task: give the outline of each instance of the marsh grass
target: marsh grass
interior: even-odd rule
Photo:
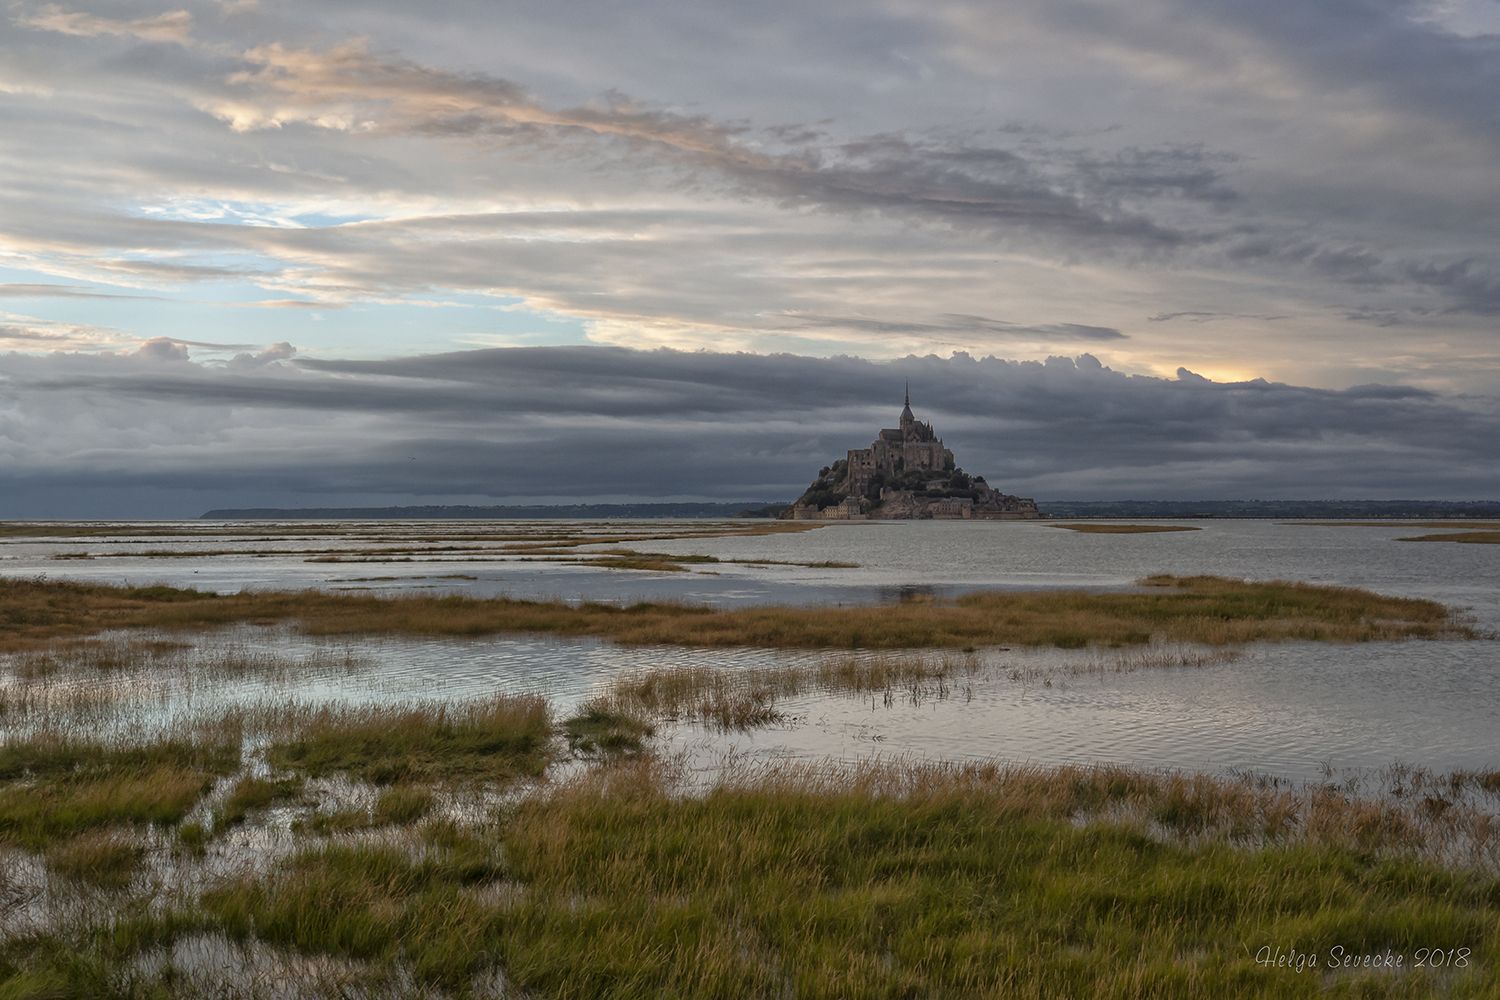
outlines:
[[[407,851],[374,845],[330,845],[307,849],[288,859],[270,880],[242,880],[204,894],[203,906],[231,936],[243,940],[251,937],[310,953],[325,953],[392,964],[399,961],[418,978],[459,990],[467,986],[474,973],[497,962],[504,917],[492,907],[485,907],[467,888],[501,873],[487,849],[456,843],[418,862]]]
[[[479,781],[505,783],[541,774],[551,757],[552,724],[545,700],[535,696],[506,696],[456,703],[431,702],[409,707],[372,706],[322,709],[297,723],[294,736],[270,744],[265,759],[276,769],[313,777],[337,774],[382,785],[419,781]]]
[[[67,877],[109,889],[123,889],[129,884],[146,850],[126,832],[117,830],[102,830],[83,834],[66,840],[54,842],[46,851],[49,868]]]
[[[860,564],[851,562],[830,560],[811,562],[748,558],[726,558],[703,555],[679,555],[668,553],[644,552],[628,549],[610,549],[601,553],[599,557],[579,559],[573,565],[590,565],[618,569],[637,569],[676,572],[688,571],[688,564],[734,564],[763,566],[767,565],[790,566],[809,568],[858,568]]]
[[[107,526],[79,525],[10,526],[10,531],[0,531],[0,538],[87,539],[92,547],[81,551],[56,551],[48,557],[54,560],[92,560],[101,558],[175,560],[234,556],[258,558],[300,558],[309,563],[507,562],[542,555],[579,556],[583,547],[631,542],[758,536],[817,529],[818,525],[776,523],[755,525],[732,522],[704,522],[685,528],[613,523],[607,526],[571,526],[573,530],[523,524],[519,526],[471,523],[466,531],[446,531],[442,525],[415,523],[393,530],[365,525],[316,529],[273,526],[274,533],[235,531],[216,527],[179,529],[122,528],[113,533]],[[131,544],[148,539],[171,539],[171,548],[141,548]],[[232,539],[242,547],[200,547],[193,542]],[[308,547],[317,541],[327,542],[323,547]]]
[[[611,681],[604,692],[586,704],[588,709],[620,718],[639,720],[637,724],[645,727],[650,719],[701,724],[720,731],[741,730],[783,722],[786,716],[775,707],[778,698],[797,693],[808,685],[805,675],[797,669],[755,668],[743,670],[725,670],[707,666],[684,666],[669,668],[627,672]]]
[[[1483,544],[1500,544],[1500,531],[1474,531],[1455,533],[1441,533],[1399,538],[1396,541],[1435,542],[1449,542]]]
[[[373,660],[346,647],[331,647],[318,643],[294,656],[259,647],[242,638],[195,636],[196,642],[169,641],[153,634],[117,633],[94,639],[57,640],[41,648],[0,655],[0,739],[13,742],[70,733],[90,733],[116,743],[158,742],[164,726],[180,730],[194,718],[213,725],[212,715],[258,688],[267,693],[289,685],[341,679],[369,669]],[[271,697],[282,705],[286,699]]]
[[[608,701],[596,699],[580,705],[578,713],[563,722],[563,730],[571,753],[584,758],[639,754],[645,752],[645,740],[655,733],[655,726],[633,713],[613,710]]]
[[[402,634],[471,636],[510,633],[598,636],[627,644],[841,648],[918,648],[1016,644],[1063,647],[1144,645],[1155,639],[1222,645],[1287,639],[1346,642],[1416,638],[1476,638],[1475,630],[1437,602],[1385,596],[1357,589],[1282,582],[1255,583],[1221,578],[1154,576],[1142,581],[1144,592],[1023,591],[970,593],[951,602],[909,603],[879,607],[817,608],[763,607],[729,610],[679,604],[643,602],[627,606],[469,597],[459,595],[382,597],[318,592],[248,592],[226,597],[164,587],[132,589],[45,581],[0,581],[0,648],[37,647],[58,636],[79,635],[108,627],[202,628],[247,621],[295,621],[304,633],[317,635]]]
[[[589,565],[610,569],[655,571],[660,572],[691,572],[686,566],[681,564],[682,559],[673,559],[644,556],[610,557],[576,562],[572,565]]]
[[[1180,646],[1132,650],[1095,651],[1084,661],[1062,664],[1040,664],[1018,663],[1003,667],[1003,674],[1012,681],[1024,684],[1050,684],[1054,679],[1133,673],[1141,670],[1186,667],[1198,668],[1224,665],[1241,659],[1245,654],[1239,649],[1206,649]]]
[[[268,807],[277,802],[290,800],[301,796],[304,780],[297,777],[276,780],[246,775],[236,785],[214,813],[212,827],[207,833],[210,837],[245,822],[251,811]]]
[[[125,824],[170,825],[178,824],[220,775],[232,774],[240,767],[240,742],[218,734],[217,741],[194,742],[184,737],[140,745],[114,746],[60,735],[13,741],[0,748],[0,838],[37,850],[77,833]]]
[[[309,817],[294,821],[292,828],[294,832],[329,836],[392,826],[408,826],[426,817],[432,810],[436,800],[431,788],[418,785],[398,785],[381,791],[372,808],[349,807],[317,812]]]
[[[670,760],[617,757],[498,803],[498,813],[473,823],[430,819],[434,792],[420,783],[388,786],[369,810],[345,810],[306,832],[342,834],[384,827],[388,834],[305,842],[277,861],[234,872],[167,906],[112,892],[83,923],[0,943],[0,988],[5,996],[200,996],[206,980],[169,961],[205,935],[256,959],[216,988],[236,996],[274,969],[277,995],[352,996],[502,995],[613,997],[1170,996],[1191,998],[1347,995],[1365,997],[1488,996],[1496,989],[1500,933],[1500,772],[1436,773],[1404,765],[1302,785],[1254,775],[1226,778],[1105,768],[914,762],[730,764],[707,788]],[[1298,976],[1254,964],[1255,949],[1268,942],[1323,954],[1336,943],[1359,953],[1466,947],[1473,961],[1454,976]],[[47,863],[97,887],[131,886],[130,841],[105,832],[53,845]],[[909,675],[892,665],[860,672],[848,684],[895,683]]]
[[[1305,521],[1277,522],[1281,525],[1294,526],[1346,527],[1352,526],[1367,527],[1438,528],[1452,528],[1500,530],[1500,522],[1488,521],[1466,521],[1462,520],[1417,522],[1397,520],[1385,521],[1341,521],[1323,522]]]
[[[1132,672],[1143,669],[1220,665],[1240,658],[1240,650],[1206,650],[1180,647],[1097,652],[1082,662],[1058,665],[1009,665],[985,659],[975,653],[850,655],[825,657],[814,663],[742,668],[691,665],[630,671],[616,676],[584,708],[644,723],[649,720],[683,721],[721,730],[744,730],[787,721],[787,714],[777,707],[778,700],[814,692],[849,695],[880,695],[887,707],[900,701],[918,705],[932,699],[943,700],[962,691],[971,697],[974,681],[997,673],[1019,683],[1050,683],[1054,678]]]
[[[385,824],[407,825],[422,819],[431,811],[435,799],[429,789],[413,786],[396,786],[381,793],[373,812],[373,817],[377,822]]]
[[[1048,526],[1084,533],[1123,534],[1167,532],[1198,531],[1202,528],[1191,526],[1118,524],[1098,523],[1069,523],[1067,524],[1049,524]]]
[[[1476,843],[1476,827],[1425,810],[1349,796],[1329,784],[1302,787],[1108,768],[1052,768],[888,762],[846,766],[781,764],[732,770],[704,793],[683,795],[672,767],[647,759],[601,766],[506,806],[495,825],[473,828],[428,823],[420,853],[376,842],[311,844],[265,875],[241,877],[204,894],[203,913],[231,937],[408,971],[415,979],[462,995],[485,970],[502,970],[509,987],[526,995],[584,997],[1162,996],[1225,997],[1356,995],[1363,997],[1485,996],[1498,985],[1491,957],[1500,943],[1500,884],[1493,875],[1494,844],[1463,868],[1437,866],[1429,852],[1446,838]],[[1471,964],[1457,976],[1358,977],[1338,983],[1256,967],[1254,951],[1267,942],[1327,953],[1334,943],[1364,953],[1432,947],[1471,949]]]

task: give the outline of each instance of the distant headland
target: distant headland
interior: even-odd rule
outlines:
[[[1008,520],[1035,519],[1042,516],[1034,500],[1006,494],[990,487],[983,476],[970,476],[957,466],[952,451],[946,448],[929,423],[917,421],[911,409],[909,386],[897,428],[883,429],[869,448],[849,450],[846,457],[821,470],[818,477],[791,508],[781,513],[779,517],[798,520],[821,519],[851,520],[968,519]]]

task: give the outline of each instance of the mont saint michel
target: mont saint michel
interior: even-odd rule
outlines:
[[[1041,516],[1034,500],[1006,494],[990,487],[983,476],[966,475],[929,422],[918,421],[912,412],[908,386],[898,428],[882,429],[869,448],[849,450],[847,456],[822,469],[810,487],[781,517],[799,520],[818,519],[862,520],[867,519],[1034,519]]]

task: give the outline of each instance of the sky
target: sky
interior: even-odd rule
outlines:
[[[1500,3],[1495,0],[922,0],[702,3],[241,1],[9,3],[0,8],[0,517],[192,517],[212,507],[663,499],[790,500],[826,465],[896,421],[903,384],[966,469],[1009,493],[1055,499],[1500,498]]]

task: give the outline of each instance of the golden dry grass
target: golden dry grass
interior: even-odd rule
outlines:
[[[1397,541],[1473,543],[1482,544],[1500,544],[1500,531],[1470,531],[1472,532],[1431,534],[1419,536],[1399,538]]]
[[[668,603],[641,603],[629,606],[459,596],[372,596],[320,592],[248,592],[223,596],[167,587],[131,588],[65,582],[0,580],[0,650],[38,647],[53,639],[120,627],[201,628],[235,623],[295,621],[305,633],[320,635],[404,634],[450,636],[521,633],[603,637],[625,644],[826,648],[914,648],[1020,644],[1064,647],[1140,645],[1157,638],[1214,645],[1287,639],[1343,642],[1421,638],[1476,638],[1474,630],[1437,602],[1381,595],[1358,589],[1283,582],[1249,582],[1222,578],[1157,576],[1144,579],[1145,592],[1026,591],[970,593],[951,602],[913,603],[877,607],[805,608],[767,606],[728,610]]]

